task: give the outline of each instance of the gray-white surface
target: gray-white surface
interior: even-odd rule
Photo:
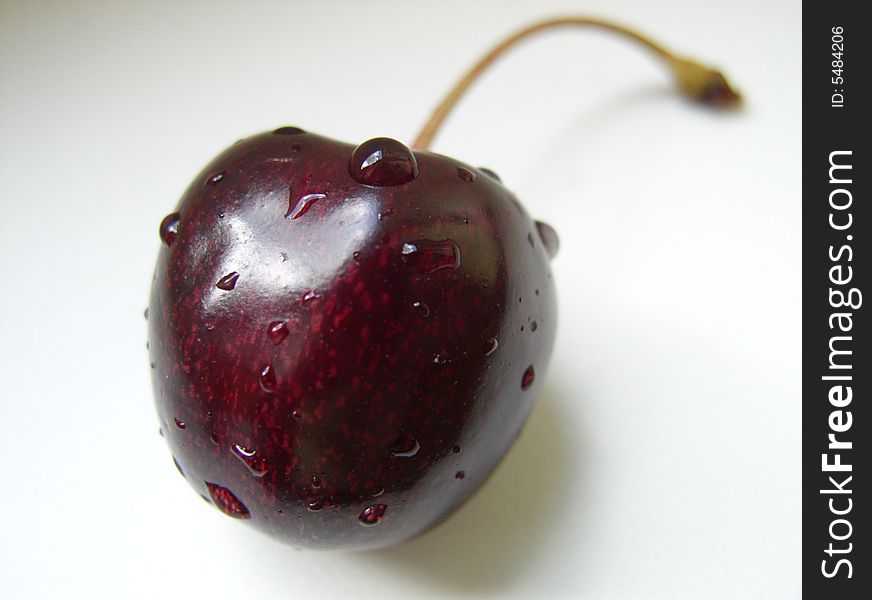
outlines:
[[[799,2],[645,0],[505,2],[70,2],[0,2],[0,385],[2,504],[0,511],[0,596],[11,598],[665,598],[796,598],[800,591],[801,9]],[[558,339],[543,396],[520,440],[485,488],[449,521],[415,541],[387,551],[352,554],[295,552],[207,508],[172,467],[152,403],[142,314],[158,247],[157,226],[197,171],[217,152],[244,135],[289,123],[352,143],[383,134],[410,141],[436,101],[467,66],[500,37],[540,16],[588,12],[624,21],[691,55],[721,65],[747,95],[747,108],[739,115],[714,115],[676,98],[658,64],[634,47],[599,33],[557,32],[532,41],[489,72],[447,123],[433,150],[496,170],[535,215],[557,227],[563,244],[554,268],[561,312]]]

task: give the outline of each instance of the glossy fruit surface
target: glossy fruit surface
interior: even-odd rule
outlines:
[[[391,545],[424,531],[463,503],[485,480],[515,440],[534,404],[554,341],[557,307],[548,258],[556,252],[557,237],[549,226],[532,221],[513,195],[493,176],[452,159],[379,137],[356,147],[288,127],[242,140],[218,156],[191,184],[176,209],[160,225],[161,245],[148,312],[153,381],[161,427],[179,470],[203,497],[224,512],[294,545],[319,548],[363,548]]]

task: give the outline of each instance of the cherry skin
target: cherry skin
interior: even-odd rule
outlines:
[[[193,488],[222,512],[296,546],[318,548],[374,548],[398,543],[426,530],[455,510],[483,483],[509,449],[533,407],[552,348],[556,323],[556,302],[549,261],[556,249],[554,229],[535,222],[496,177],[442,155],[410,150],[396,141],[381,137],[355,147],[289,127],[244,139],[223,152],[196,178],[159,229],[162,241],[148,309],[150,361],[158,414],[176,465]]]

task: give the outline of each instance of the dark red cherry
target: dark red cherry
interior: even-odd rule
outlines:
[[[492,170],[478,169],[426,150],[451,107],[491,61],[532,33],[567,25],[596,25],[635,39],[666,61],[684,95],[711,104],[735,104],[740,98],[718,71],[679,57],[620,25],[580,16],[542,21],[506,39],[458,81],[421,130],[412,150],[396,140],[377,137],[355,147],[287,126],[240,141],[215,158],[193,181],[174,210],[159,226],[161,244],[148,312],[150,367],[161,429],[179,472],[203,499],[224,513],[296,546],[319,548],[378,548],[401,542],[429,529],[463,504],[491,474],[518,435],[534,405],[553,346],[557,314],[549,262],[560,246],[553,228],[532,218]]]
[[[410,149],[400,142],[392,139],[383,137],[368,140],[354,149],[349,162],[349,173],[354,180],[363,184],[375,186],[397,186],[410,182],[418,176],[418,166],[416,158]]]
[[[218,510],[296,546],[323,548],[375,548],[397,543],[428,529],[460,506],[487,478],[510,447],[532,409],[551,353],[556,323],[556,303],[548,256],[557,247],[554,231],[533,221],[510,191],[492,177],[458,161],[382,138],[353,146],[294,129],[284,128],[244,140],[223,152],[199,174],[159,229],[162,241],[148,312],[150,368],[162,432],[186,481]]]

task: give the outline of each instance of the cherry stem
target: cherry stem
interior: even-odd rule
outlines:
[[[591,27],[606,30],[623,36],[640,44],[662,60],[672,73],[679,91],[686,97],[713,107],[733,107],[740,103],[741,97],[730,85],[720,71],[674,54],[649,38],[633,30],[611,22],[594,18],[576,17],[564,17],[546,20],[531,25],[506,38],[476,63],[455,85],[436,108],[412,145],[413,148],[425,150],[429,148],[435,136],[446,117],[474,82],[491,64],[521,41],[540,31],[569,26]]]

